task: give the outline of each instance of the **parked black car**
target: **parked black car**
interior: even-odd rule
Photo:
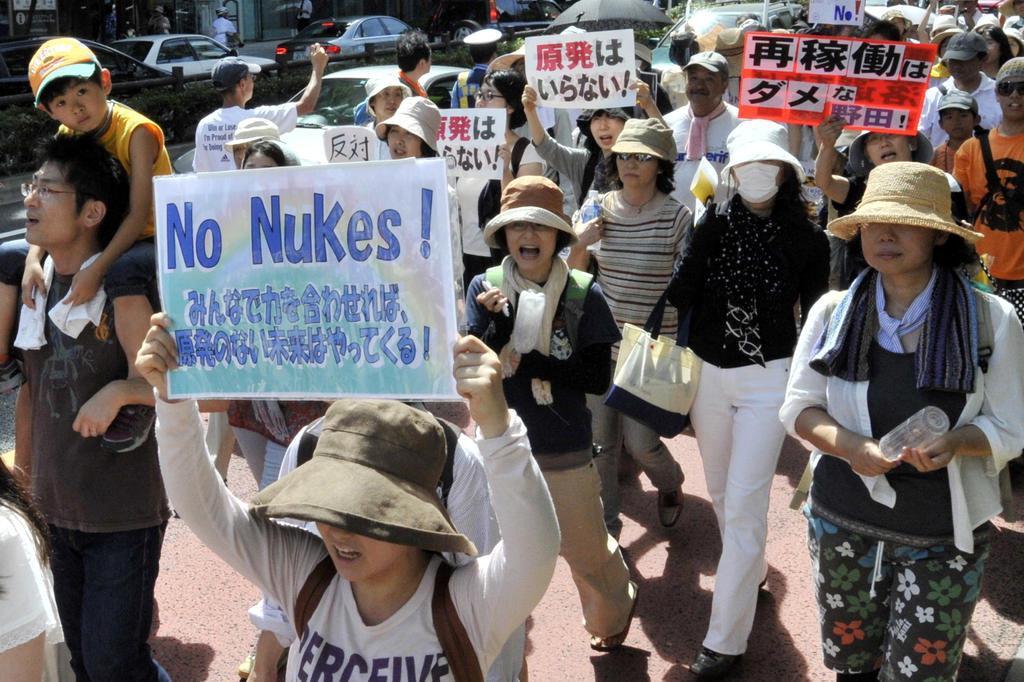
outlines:
[[[438,0],[435,11],[431,19],[427,32],[432,37],[448,36],[451,40],[462,40],[471,33],[482,28],[495,28],[507,35],[524,30],[544,28],[573,0],[568,0],[564,3],[553,0]]]
[[[0,41],[0,96],[32,93],[28,80],[28,65],[36,50],[51,37],[39,36],[4,40]],[[170,72],[149,66],[121,52],[101,44],[88,40],[80,40],[94,52],[103,67],[109,69],[116,91],[120,85],[134,81],[170,76]]]

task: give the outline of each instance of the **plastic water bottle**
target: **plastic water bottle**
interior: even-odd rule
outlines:
[[[580,209],[579,219],[584,225],[601,216],[602,210],[598,190],[591,189],[588,193],[586,199]],[[587,247],[588,251],[593,252],[597,252],[600,247],[601,241],[599,240]]]
[[[880,449],[884,457],[891,461],[897,460],[905,447],[917,448],[926,447],[949,430],[950,424],[947,416],[943,410],[933,406],[927,406],[914,414],[881,438],[879,442]]]

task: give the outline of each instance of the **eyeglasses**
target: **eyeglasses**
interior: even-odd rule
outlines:
[[[481,89],[476,96],[477,99],[487,102],[491,101],[494,99],[506,99],[499,92],[491,90],[485,91]]]
[[[656,159],[655,155],[644,153],[617,153],[616,155],[617,159],[624,162],[635,161],[642,163]]]
[[[26,198],[35,191],[39,198],[44,201],[48,199],[53,195],[62,194],[75,194],[75,190],[58,190],[33,182],[31,183],[21,183],[21,190],[22,196]]]
[[[1007,97],[1016,92],[1018,94],[1024,94],[1024,81],[1005,81],[997,84],[996,89],[998,94],[1002,96]]]

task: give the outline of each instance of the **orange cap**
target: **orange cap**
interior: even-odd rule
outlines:
[[[57,78],[66,77],[88,78],[92,76],[96,68],[100,68],[100,64],[92,51],[81,42],[73,38],[62,37],[45,42],[35,53],[30,62],[28,72],[30,84],[38,106],[40,94],[50,82]]]

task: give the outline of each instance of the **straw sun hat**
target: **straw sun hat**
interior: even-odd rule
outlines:
[[[969,243],[974,243],[983,236],[958,224],[951,214],[951,198],[948,179],[945,173],[935,167],[917,162],[892,162],[874,168],[870,173],[863,198],[854,212],[829,223],[828,231],[836,237],[846,240],[852,239],[864,224],[883,224],[913,226],[942,231],[962,237]]]
[[[386,400],[337,400],[328,410],[323,421],[323,430],[311,459],[278,481],[261,490],[253,500],[253,513],[268,518],[288,517],[323,523],[356,534],[387,542],[440,552],[457,552],[473,556],[478,552],[470,540],[456,531],[436,492],[446,459],[445,435],[442,427],[432,415],[399,402]]]

